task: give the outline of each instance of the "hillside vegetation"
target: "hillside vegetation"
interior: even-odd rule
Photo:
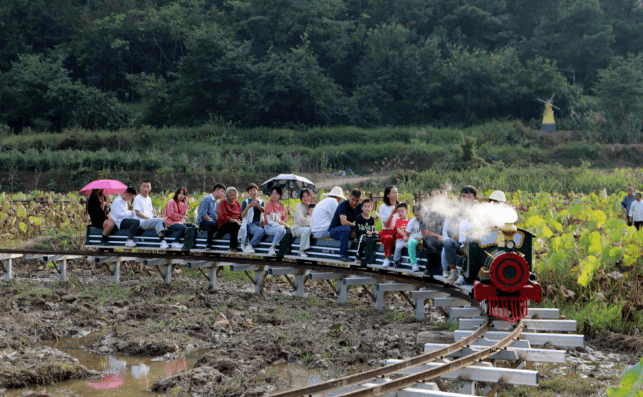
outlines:
[[[254,128],[242,129],[233,126],[212,124],[189,128],[134,128],[111,131],[68,130],[62,133],[37,133],[2,136],[0,140],[0,189],[10,191],[40,189],[63,191],[77,190],[92,180],[100,178],[119,179],[138,186],[140,179],[151,179],[160,189],[173,189],[180,184],[192,190],[204,191],[215,181],[241,186],[251,181],[260,182],[279,173],[297,172],[318,180],[328,178],[332,172],[349,168],[357,175],[390,174],[393,183],[406,183],[415,191],[451,183],[456,185],[470,181],[483,188],[494,187],[510,190],[538,191],[554,189],[560,192],[594,192],[603,188],[613,191],[641,182],[640,175],[634,172],[623,175],[611,171],[615,167],[638,167],[643,146],[592,143],[591,134],[583,132],[562,132],[547,134],[528,128],[522,122],[489,122],[463,129],[427,127],[383,127],[371,129],[348,127],[297,129]],[[604,172],[592,172],[593,168],[604,169]]]
[[[598,141],[629,144],[641,142],[641,121],[643,117],[643,5],[637,0],[357,0],[118,0],[112,1],[36,0],[0,2],[0,23],[4,29],[0,44],[0,128],[17,134],[26,131],[61,131],[67,128],[110,129],[147,126],[195,126],[210,122],[227,123],[245,127],[268,126],[306,127],[352,125],[367,127],[387,125],[476,125],[494,119],[517,119],[527,123],[541,119],[543,107],[537,98],[548,100],[554,93],[560,129],[591,129]]]

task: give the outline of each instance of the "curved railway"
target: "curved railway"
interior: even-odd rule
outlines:
[[[164,283],[171,283],[173,267],[183,267],[199,270],[212,288],[218,283],[217,273],[227,266],[232,271],[244,272],[255,286],[255,291],[260,293],[265,277],[286,277],[298,297],[303,297],[306,281],[337,282],[338,303],[345,303],[348,287],[361,286],[369,292],[377,308],[384,309],[385,293],[398,292],[414,307],[416,319],[423,319],[426,301],[445,309],[450,321],[458,321],[459,329],[454,332],[455,342],[448,345],[426,344],[424,354],[405,360],[389,360],[385,366],[313,385],[274,394],[274,397],[325,395],[332,396],[433,396],[494,395],[503,384],[538,386],[539,373],[529,369],[534,362],[564,362],[566,358],[565,350],[556,350],[551,347],[571,348],[584,346],[583,335],[575,335],[576,321],[561,319],[557,309],[529,309],[529,315],[520,321],[512,323],[484,316],[470,294],[471,286],[456,287],[444,284],[440,278],[382,268],[378,266],[360,267],[330,260],[287,257],[279,258],[222,251],[192,252],[161,252],[157,250],[133,250],[92,248],[95,250],[55,251],[25,250],[0,250],[4,282],[14,278],[13,261],[18,258],[56,263],[60,281],[67,279],[69,261],[83,259],[107,267],[113,282],[120,282],[120,264],[131,260],[158,269]],[[372,285],[372,294],[366,287]],[[547,346],[543,350],[536,346]]]

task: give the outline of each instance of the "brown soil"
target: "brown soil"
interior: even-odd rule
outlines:
[[[101,333],[90,349],[98,353],[140,356],[156,356],[201,348],[208,352],[190,369],[156,382],[151,389],[173,396],[190,394],[256,396],[286,385],[270,369],[271,364],[299,363],[309,368],[327,371],[330,376],[340,376],[352,371],[384,365],[384,359],[410,357],[421,353],[423,345],[416,340],[419,332],[444,329],[437,324],[445,320],[440,311],[430,312],[428,322],[413,322],[411,306],[393,293],[387,299],[387,312],[376,311],[367,294],[351,289],[348,305],[338,305],[334,294],[328,286],[320,283],[307,285],[305,299],[295,299],[291,286],[281,278],[267,279],[262,295],[253,294],[254,288],[247,280],[238,280],[238,274],[224,276],[215,290],[208,290],[207,281],[196,272],[178,271],[171,286],[164,285],[158,274],[139,269],[138,265],[124,266],[120,285],[112,284],[105,269],[79,261],[69,264],[70,282],[58,284],[56,271],[37,262],[20,263],[15,267],[16,279],[0,287],[0,351],[15,357],[10,365],[0,365],[0,378],[16,379],[9,383],[0,383],[0,395],[3,387],[17,387],[81,377],[95,377],[96,373],[79,367],[72,359],[59,352],[46,359],[41,350],[31,355],[29,349],[65,336],[84,334],[88,331]],[[34,371],[35,357],[42,357],[42,364]],[[53,367],[68,369],[64,374],[51,371]],[[19,373],[32,373],[36,375],[16,378]]]
[[[88,370],[77,362],[78,360],[66,354],[51,348],[34,349],[24,348],[19,350],[7,349],[0,351],[0,394],[2,394],[1,388],[13,388],[34,385],[44,385],[67,380],[88,378],[98,376],[97,372]]]
[[[80,261],[70,262],[71,282],[58,283],[56,269],[44,267],[40,262],[19,262],[15,268],[16,280],[0,285],[0,396],[5,388],[53,384],[67,379],[92,378],[102,375],[83,367],[72,357],[44,345],[65,336],[99,335],[89,347],[94,353],[139,356],[171,356],[188,351],[205,351],[193,367],[155,382],[150,388],[164,396],[261,396],[288,385],[270,366],[278,364],[295,363],[325,373],[329,379],[385,364],[385,359],[410,357],[421,353],[424,342],[446,343],[453,336],[444,330],[444,317],[438,309],[430,309],[427,322],[414,322],[412,308],[396,294],[387,296],[387,310],[383,313],[375,310],[369,296],[357,289],[350,289],[348,305],[338,305],[331,289],[323,283],[308,283],[304,299],[295,298],[291,287],[281,278],[267,279],[262,295],[255,294],[253,285],[239,273],[223,275],[217,288],[209,290],[205,279],[195,271],[177,270],[172,286],[165,285],[157,273],[132,264],[123,265],[120,285],[111,283],[105,269]],[[583,393],[589,396],[602,396],[606,387],[616,385],[623,368],[638,361],[638,355],[615,354],[618,350],[632,352],[632,346],[642,346],[641,338],[613,335],[601,343],[610,347],[600,350],[589,347],[568,351],[568,363],[556,366],[536,364],[536,369],[541,371],[544,388],[555,387],[556,394],[562,396],[577,395],[578,390],[566,385],[560,390],[556,378],[574,376],[570,384],[592,382]],[[532,388],[505,388],[502,396],[531,395]]]

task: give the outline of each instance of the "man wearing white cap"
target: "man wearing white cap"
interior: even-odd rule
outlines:
[[[341,187],[335,186],[330,192],[323,194],[328,197],[321,201],[314,207],[310,225],[312,234],[316,238],[323,238],[331,236],[328,229],[339,204],[339,202],[346,199],[343,194],[343,191]]]
[[[500,190],[494,190],[490,195],[487,200],[490,202],[501,203],[506,203],[506,196],[504,192]]]

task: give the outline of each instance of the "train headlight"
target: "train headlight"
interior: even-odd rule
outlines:
[[[510,249],[514,249],[515,247],[515,243],[512,241],[507,241],[505,245],[506,245],[506,248]]]
[[[499,289],[506,292],[512,292],[519,291],[528,281],[530,273],[529,266],[526,260],[520,255],[514,252],[506,252],[504,253],[498,253],[494,258],[489,268],[490,273],[489,275],[493,284]]]

